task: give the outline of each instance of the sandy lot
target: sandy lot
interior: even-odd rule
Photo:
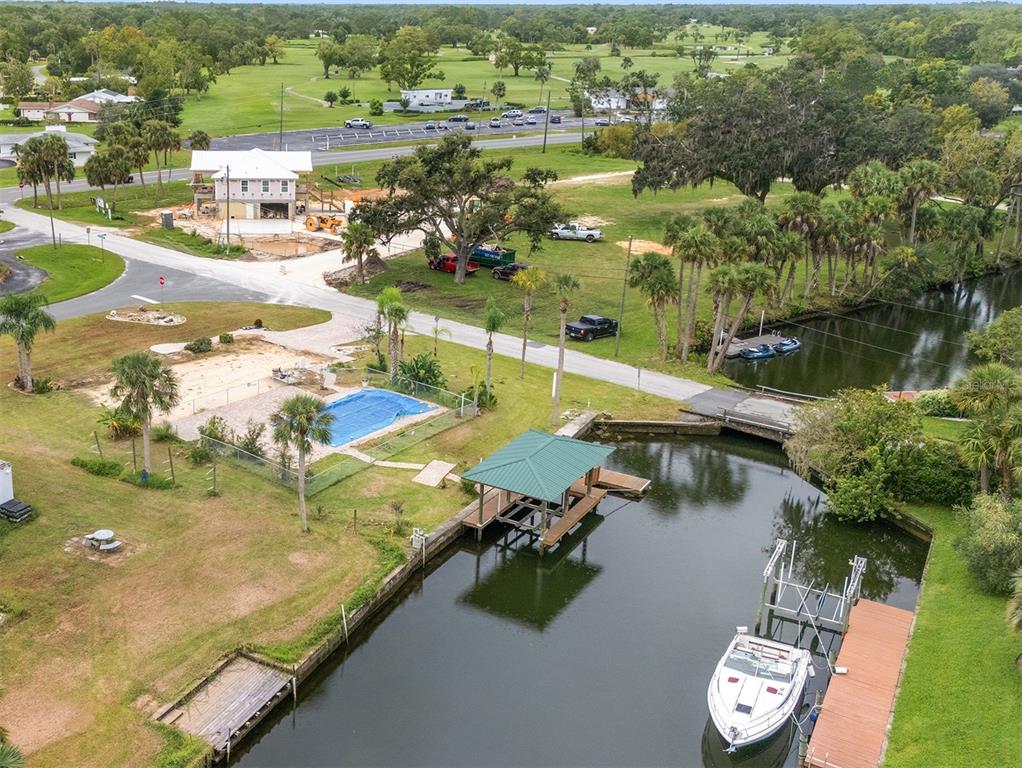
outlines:
[[[640,239],[634,239],[632,242],[632,250],[633,254],[640,254],[646,252],[653,252],[664,255],[670,256],[672,253],[671,248],[660,243],[652,241]],[[618,246],[627,251],[630,243],[626,240],[616,242]]]
[[[300,353],[260,340],[252,339],[237,342],[229,352],[218,346],[213,353],[195,357],[188,353],[169,357],[168,361],[179,380],[180,404],[165,416],[172,421],[191,414],[225,405],[283,386],[272,379],[273,368],[291,369],[304,366],[318,371],[331,362],[331,358],[309,353]],[[102,405],[111,406],[116,402],[110,397],[110,383],[84,390],[88,396]]]

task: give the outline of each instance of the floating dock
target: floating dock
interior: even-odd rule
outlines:
[[[851,610],[848,628],[841,645],[836,666],[848,668],[847,674],[832,676],[826,692],[820,714],[811,737],[804,764],[813,768],[875,768],[880,765],[913,621],[913,612],[860,598]]]
[[[744,339],[734,339],[730,344],[725,354],[727,359],[732,359],[738,357],[743,349],[753,348],[763,344],[767,344],[771,346],[781,342],[785,337],[774,333],[770,333]]]

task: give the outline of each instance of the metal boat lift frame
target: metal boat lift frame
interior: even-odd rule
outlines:
[[[813,584],[805,585],[793,580],[796,543],[779,538],[763,572],[763,586],[755,626],[758,635],[765,617],[769,625],[774,616],[798,622],[808,620],[817,630],[826,629],[842,635],[847,631],[851,608],[860,597],[863,574],[867,566],[867,559],[857,555],[849,562],[852,571],[845,577],[841,592],[832,591],[829,584],[820,589]],[[798,604],[795,608],[783,604],[784,596],[791,589],[797,594]],[[786,552],[790,555],[786,564],[784,556]]]

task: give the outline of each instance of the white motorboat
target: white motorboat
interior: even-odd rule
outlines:
[[[731,751],[767,738],[785,726],[800,706],[803,690],[812,671],[810,652],[778,642],[748,635],[745,627],[740,627],[717,666],[708,687],[707,698],[712,721]]]

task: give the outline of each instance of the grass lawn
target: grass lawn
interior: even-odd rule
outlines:
[[[923,421],[924,434],[928,437],[941,439],[953,442],[957,442],[966,428],[968,423],[967,421],[960,421],[934,417],[924,416]]]
[[[277,64],[243,66],[233,69],[230,75],[220,75],[205,95],[187,97],[181,129],[183,136],[198,128],[215,135],[277,131],[280,117],[280,84],[284,85],[284,129],[336,127],[349,117],[368,116],[369,99],[396,100],[400,97],[395,85],[389,92],[377,68],[352,81],[342,71],[325,80],[319,60],[315,56],[316,41],[296,40],[288,42],[285,57]],[[523,70],[518,78],[510,70],[498,71],[487,59],[473,56],[468,50],[444,47],[439,50],[438,65],[445,74],[443,85],[464,84],[469,98],[481,97],[493,100],[490,90],[494,82],[502,79],[506,85],[505,103],[536,104],[545,101],[548,86],[553,108],[568,107],[567,86],[576,62],[588,54],[601,58],[603,73],[612,78],[620,77],[622,57],[632,58],[633,68],[661,74],[661,85],[669,85],[676,73],[695,69],[692,59],[674,55],[678,40],[646,49],[622,49],[620,58],[610,56],[610,45],[596,45],[588,52],[583,45],[566,45],[565,50],[546,53],[552,65],[552,78],[542,92],[531,71]],[[725,71],[753,62],[762,67],[781,67],[787,60],[787,56],[736,57],[724,54],[714,64],[714,70]],[[327,90],[337,91],[346,86],[357,102],[328,108],[320,101]],[[387,113],[371,119],[380,124],[429,119],[429,115],[405,115]],[[758,53],[766,39],[753,36],[747,47]],[[422,86],[429,87],[439,81],[426,81]]]
[[[121,187],[114,205],[113,218],[108,220],[105,216],[97,211],[93,201],[96,196],[104,196],[108,203],[113,199],[113,190],[102,191],[64,192],[61,196],[61,208],[52,210],[54,218],[100,227],[135,227],[147,224],[154,220],[160,208],[185,205],[192,201],[192,190],[185,181],[164,182],[164,191],[158,194],[155,179],[150,179],[144,190],[139,186]],[[33,207],[31,192],[14,204],[19,208],[40,213],[47,212],[46,196],[40,188],[38,209]],[[57,205],[55,193],[52,205]]]
[[[173,699],[231,649],[247,642],[281,659],[295,659],[336,623],[339,605],[359,600],[402,555],[405,538],[394,535],[398,506],[405,527],[432,528],[469,502],[458,484],[435,490],[411,484],[412,472],[372,467],[317,495],[310,503],[311,536],[300,533],[294,494],[222,461],[218,469],[219,498],[207,497],[207,467],[190,467],[184,446],[174,447],[178,487],[167,491],[146,490],[115,479],[95,477],[69,465],[72,456],[89,456],[99,409],[72,390],[30,397],[0,387],[0,442],[15,471],[18,496],[34,505],[39,517],[18,528],[0,522],[0,605],[11,617],[0,636],[5,673],[0,689],[0,721],[37,766],[180,766],[200,748],[196,741],[151,725],[147,712]],[[69,383],[99,383],[115,356],[163,341],[217,334],[261,318],[268,328],[287,329],[324,321],[323,311],[273,305],[184,303],[167,307],[188,317],[185,329],[113,323],[97,316],[63,322],[37,341],[33,357],[35,373]],[[518,379],[516,361],[498,357],[494,363],[500,407],[461,428],[449,431],[414,449],[423,458],[448,457],[466,467],[528,427],[546,424],[550,372],[530,366],[524,381]],[[668,416],[677,405],[622,388],[567,377],[564,407],[590,406],[615,412]],[[117,559],[91,560],[70,539],[101,527],[112,527],[128,547]],[[440,360],[456,389],[467,384],[471,365],[484,366],[484,352],[441,342]],[[12,379],[16,363],[10,340],[0,338],[0,382]],[[101,438],[105,456],[130,464],[130,444]],[[155,443],[154,469],[165,473],[167,443]],[[432,339],[408,337],[409,354],[431,346]],[[355,508],[360,522],[356,533],[350,524]]]
[[[188,232],[178,227],[169,229],[159,228],[149,228],[137,235],[136,239],[173,249],[196,256],[216,258],[236,258],[246,253],[247,249],[243,246],[231,245],[228,253],[208,238]]]
[[[9,221],[0,220],[0,234],[2,234],[11,231],[14,227],[13,223]]]
[[[935,533],[907,661],[896,706],[892,730],[884,764],[886,768],[945,768],[1007,765],[1022,748],[1022,734],[1016,719],[1022,708],[1022,675],[1015,665],[1016,656],[1022,651],[1022,636],[1010,632],[1005,620],[1006,598],[982,593],[953,544],[962,527],[954,511],[945,508],[915,507],[908,511],[933,528]]]
[[[124,261],[120,256],[95,246],[81,245],[63,245],[55,249],[50,245],[40,245],[18,250],[16,255],[25,261],[45,270],[48,276],[38,289],[51,304],[89,293],[108,285],[121,275],[125,267]]]
[[[158,194],[155,178],[149,177],[146,189],[136,185],[120,188],[117,194],[113,218],[109,220],[97,210],[93,201],[98,196],[105,197],[108,203],[113,201],[113,189],[106,192],[88,191],[63,193],[60,207],[53,210],[53,217],[85,225],[120,228],[142,226],[154,220],[158,213],[149,214],[145,212],[158,211],[162,207],[192,203],[193,195],[190,187],[184,180],[164,181],[162,194]],[[46,212],[48,208],[44,192],[40,189],[38,207],[34,207],[30,191],[16,203],[19,207],[37,212]],[[54,194],[54,206],[58,202]]]
[[[606,240],[595,243],[544,240],[542,249],[530,255],[528,243],[519,238],[508,243],[519,247],[519,259],[542,268],[551,278],[558,273],[571,273],[583,286],[571,300],[571,316],[590,313],[621,319],[620,304],[628,251],[618,243],[626,243],[629,237],[660,242],[667,219],[681,212],[697,213],[712,205],[737,205],[743,198],[736,189],[726,184],[632,196],[629,177],[620,177],[597,182],[556,184],[557,199],[575,215],[599,218]],[[492,295],[509,316],[506,332],[515,333],[521,326],[522,294],[508,282],[493,280],[486,269],[469,278],[463,286],[455,286],[451,274],[429,270],[419,251],[388,261],[388,270],[362,286],[352,286],[351,292],[371,298],[387,285],[403,284],[407,303],[416,308],[477,325],[487,297]],[[656,355],[657,341],[651,313],[637,289],[627,288],[625,294],[620,360],[635,365],[662,367]],[[571,168],[564,176],[620,170],[633,167],[628,161],[589,158],[562,147],[548,151],[546,162],[556,168]],[[530,338],[545,343],[556,343],[558,331],[558,299],[551,290],[542,290],[535,296]],[[614,358],[615,338],[603,338],[587,344],[568,342],[596,355]],[[670,370],[704,380],[707,374],[697,362],[681,366],[669,362]],[[705,294],[700,301],[700,318],[710,321],[713,303]],[[777,184],[770,203],[780,200],[791,188],[785,184]],[[676,310],[669,308],[669,336],[675,338]],[[518,171],[534,163],[530,154],[515,165]],[[633,257],[641,254],[641,247],[634,248]],[[759,304],[752,311],[758,314]]]

